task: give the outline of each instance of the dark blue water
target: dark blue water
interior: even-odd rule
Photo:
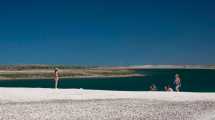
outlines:
[[[182,69],[146,69],[144,70],[138,70],[135,72],[146,75],[144,77],[140,77],[120,78],[85,78],[65,79],[61,79],[59,83],[59,88],[78,88],[91,89],[108,90],[112,90],[141,91],[145,91],[149,90],[149,86],[152,84],[156,84],[158,90],[163,90],[164,86],[166,85],[170,85],[173,87],[174,76],[176,73],[180,74],[182,81],[182,91],[199,92],[215,92],[215,70],[195,69],[196,70]],[[45,79],[43,80],[4,80],[0,81],[0,87],[26,87],[53,88],[54,86],[54,81]]]

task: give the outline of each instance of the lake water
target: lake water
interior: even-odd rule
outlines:
[[[138,70],[135,72],[146,75],[144,77],[140,77],[120,78],[83,78],[65,79],[61,79],[59,83],[59,88],[80,88],[87,89],[108,90],[112,90],[141,91],[145,91],[149,90],[149,86],[152,84],[156,84],[158,90],[163,90],[164,86],[169,84],[173,87],[174,76],[176,73],[180,74],[182,81],[182,91],[195,92],[215,92],[215,70],[201,69],[192,69],[194,70],[188,69],[145,69],[143,70]],[[1,80],[0,83],[0,87],[31,87],[48,88],[52,88],[54,85],[54,81],[45,79],[43,80]]]

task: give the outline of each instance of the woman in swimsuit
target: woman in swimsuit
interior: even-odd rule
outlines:
[[[58,68],[55,68],[54,75],[55,85],[55,89],[59,88],[58,87],[58,85],[59,77]]]

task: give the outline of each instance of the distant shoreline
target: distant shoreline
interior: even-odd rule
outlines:
[[[144,75],[142,74],[132,74],[128,75],[119,75],[105,76],[78,76],[64,77],[60,77],[60,79],[78,79],[78,78],[82,79],[87,78],[85,79],[92,78],[124,78],[139,77],[144,77]],[[43,77],[39,78],[17,78],[13,79],[7,78],[1,78],[0,76],[0,81],[9,80],[36,80],[34,79],[39,80],[51,80],[54,78],[41,78]]]
[[[26,64],[10,65],[6,65],[0,64],[0,70],[24,70],[41,69],[47,69],[51,70],[57,67],[57,68],[62,69],[160,69],[158,68],[163,69],[215,69],[215,64],[202,65],[200,64],[181,64],[182,65],[178,64],[179,65],[175,64],[154,64],[136,65],[131,65],[117,66],[119,65],[113,66],[97,66],[79,65],[61,65],[55,64],[51,65],[47,64]]]
[[[134,69],[132,70],[147,69],[215,69],[215,65],[139,65],[135,66],[135,65],[133,66],[122,66],[114,67],[110,67],[110,69],[120,69],[118,70],[123,69],[128,69],[126,70],[132,69],[130,70]]]
[[[53,76],[54,68],[59,68],[59,72],[60,76],[62,79],[67,78],[72,78],[70,79],[77,78],[117,78],[136,77],[144,77],[144,75],[140,74],[137,73],[136,70],[158,69],[192,69],[190,70],[198,69],[202,69],[215,70],[215,65],[141,65],[134,66],[136,65],[130,66],[118,66],[94,67],[75,66],[59,65],[0,65],[0,80],[21,80],[26,79],[24,80],[30,79],[28,80],[35,79],[53,79]]]

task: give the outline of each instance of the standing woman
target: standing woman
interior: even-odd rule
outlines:
[[[59,77],[58,68],[55,68],[54,75],[55,85],[55,89],[59,88],[58,87],[58,85]]]
[[[178,92],[180,92],[181,84],[181,79],[178,73],[177,75],[176,73],[175,77],[175,81],[174,82],[175,86],[175,90]]]

